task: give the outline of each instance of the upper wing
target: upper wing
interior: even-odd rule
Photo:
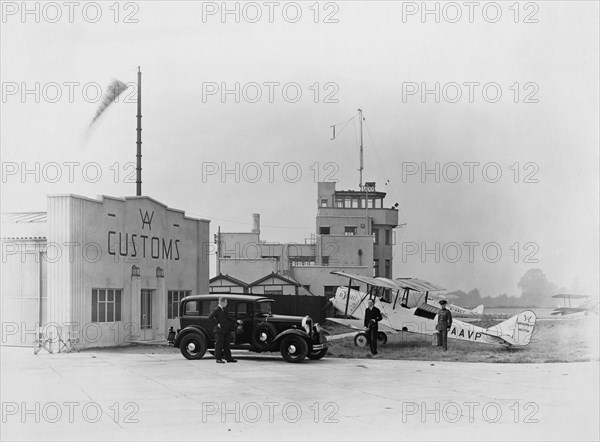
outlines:
[[[332,271],[331,274],[344,277],[353,280],[359,281],[372,286],[387,288],[395,290],[403,289],[397,284],[393,281],[385,278],[374,278],[366,276],[354,274],[347,273],[339,271]]]
[[[440,291],[445,291],[445,288],[429,282],[415,278],[399,278],[392,280],[388,278],[378,277],[375,278],[366,276],[337,271],[332,271],[331,274],[362,282],[369,285],[396,290],[411,290],[419,292]]]
[[[586,311],[589,309],[582,308],[562,307],[558,307],[560,308],[556,308],[552,313],[551,311],[551,315],[567,315]]]
[[[587,295],[583,295],[565,294],[559,294],[552,296],[552,298],[569,299],[579,299],[588,298],[588,296]]]
[[[445,291],[446,289],[435,284],[422,280],[415,278],[398,278],[393,280],[404,289],[407,289],[419,292],[441,291]]]

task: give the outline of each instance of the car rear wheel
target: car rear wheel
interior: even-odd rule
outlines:
[[[280,349],[282,355],[284,359],[288,362],[296,363],[303,361],[306,357],[308,353],[308,345],[306,341],[302,338],[298,336],[286,336],[282,341]]]
[[[328,348],[324,348],[324,349],[316,351],[311,352],[308,354],[308,358],[312,360],[317,360],[321,359],[327,354]]]
[[[378,332],[377,336],[377,340],[379,345],[385,345],[387,342],[387,335],[383,332]]]
[[[355,335],[354,340],[355,345],[361,347],[366,347],[368,343],[368,339],[366,333],[362,332],[359,332],[359,333]]]
[[[197,333],[191,333],[183,337],[180,346],[180,350],[183,355],[186,359],[192,360],[201,359],[207,351],[207,344],[205,336],[201,334]]]

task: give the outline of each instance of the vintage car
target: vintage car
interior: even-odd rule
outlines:
[[[319,325],[308,316],[291,316],[272,314],[271,309],[274,300],[266,297],[247,295],[225,295],[228,302],[226,311],[238,324],[236,332],[231,333],[231,349],[244,349],[259,353],[280,351],[284,359],[289,362],[302,362],[306,357],[317,361],[325,356],[330,345]],[[201,359],[208,349],[214,349],[216,337],[214,332],[215,322],[208,318],[218,305],[218,299],[224,295],[190,295],[180,302],[180,328],[173,345],[178,348],[186,359]]]

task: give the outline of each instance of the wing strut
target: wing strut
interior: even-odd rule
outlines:
[[[397,290],[396,293],[395,300],[394,298],[393,310],[395,310],[396,305],[400,292],[400,290]]]
[[[353,279],[349,278],[349,282],[348,284],[345,311],[345,312],[344,316],[346,320],[348,316],[349,301],[351,292],[351,286],[352,280]]]
[[[409,288],[405,288],[404,291],[401,302],[401,305],[404,307],[408,307],[408,300]]]

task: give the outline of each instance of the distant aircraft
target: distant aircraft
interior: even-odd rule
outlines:
[[[555,315],[566,316],[581,313],[587,316],[590,312],[598,314],[598,298],[592,298],[591,296],[583,295],[561,294],[556,294],[552,298],[564,299],[564,307],[557,307],[550,315]],[[571,300],[578,300],[573,307],[571,304]]]
[[[345,318],[327,318],[328,320],[348,326],[359,331],[354,338],[355,345],[366,346],[366,335],[364,331],[363,322],[368,299],[374,299],[376,307],[380,309],[383,319],[379,324],[379,332],[378,341],[384,345],[387,341],[387,333],[393,334],[402,331],[431,335],[435,333],[439,308],[428,303],[429,291],[440,291],[444,289],[431,283],[414,278],[400,278],[393,280],[385,278],[374,278],[334,271],[330,273],[350,279],[347,287],[338,287],[335,296],[331,300],[335,308],[344,314]],[[458,320],[453,320],[448,337],[472,342],[510,346],[524,346],[529,343],[535,326],[536,316],[533,311],[524,311],[497,325],[486,329]],[[358,281],[367,285],[366,293],[351,289],[352,281]],[[388,290],[393,296],[384,301],[383,294]]]
[[[433,306],[438,307],[440,300],[444,299],[448,302],[446,308],[452,312],[455,313],[466,316],[479,316],[483,315],[484,305],[482,304],[472,309],[467,309],[454,304],[451,301],[458,298],[456,295],[444,295],[436,296],[434,295],[428,298],[428,303]]]

